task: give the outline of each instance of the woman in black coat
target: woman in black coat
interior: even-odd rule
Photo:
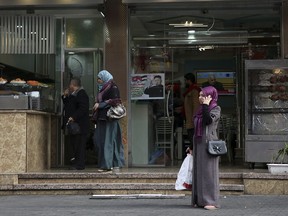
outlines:
[[[72,78],[70,82],[69,87],[64,93],[62,99],[64,104],[63,121],[63,126],[65,126],[68,122],[73,121],[77,122],[79,124],[81,132],[75,135],[69,134],[69,142],[72,148],[71,162],[73,162],[73,166],[70,168],[73,169],[81,170],[85,169],[86,147],[87,138],[89,133],[89,98],[85,90],[81,87],[81,83],[80,79],[76,78]]]

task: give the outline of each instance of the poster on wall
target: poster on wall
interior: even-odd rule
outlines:
[[[233,71],[213,71],[215,70],[208,71],[204,70],[206,71],[196,71],[197,83],[199,87],[213,86],[217,89],[219,94],[235,94],[235,72]]]
[[[151,74],[132,74],[131,77],[131,99],[134,100],[145,100],[160,99],[164,99],[165,95],[165,87],[163,84],[165,80],[165,74],[163,73],[155,73]]]

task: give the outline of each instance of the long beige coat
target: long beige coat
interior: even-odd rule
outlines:
[[[184,100],[184,106],[186,121],[186,129],[189,129],[194,128],[194,124],[193,120],[194,116],[196,113],[200,105],[199,100],[199,93],[197,89],[194,89],[189,92],[189,93],[185,95]]]

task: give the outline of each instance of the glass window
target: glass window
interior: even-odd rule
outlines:
[[[67,18],[66,21],[66,48],[99,48],[103,47],[103,19],[94,17],[95,18]]]

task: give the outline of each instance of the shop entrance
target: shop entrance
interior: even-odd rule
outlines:
[[[103,67],[103,19],[95,15],[86,16],[84,17],[79,15],[79,17],[75,16],[73,18],[67,17],[56,19],[56,60],[57,64],[56,69],[56,73],[57,81],[55,85],[59,94],[59,101],[63,91],[67,88],[72,77],[77,77],[81,79],[81,83],[89,97],[89,101],[90,113],[92,113],[92,109],[95,99],[95,95],[97,95],[97,74]],[[60,145],[58,145],[58,165],[63,166],[70,165],[71,153],[71,147],[69,144],[68,137],[62,133],[61,138]],[[89,132],[90,136],[86,147],[87,165],[91,164],[95,165],[97,162],[96,155],[94,151],[92,137],[94,128],[92,124]],[[94,39],[98,37],[98,41]],[[62,106],[60,112],[63,108]]]
[[[67,88],[72,77],[78,77],[81,79],[81,83],[87,93],[89,97],[90,113],[92,113],[92,108],[94,104],[95,98],[97,91],[97,87],[96,80],[97,74],[102,66],[103,59],[103,54],[102,50],[98,49],[65,49],[65,69],[62,80],[63,84],[63,89]],[[86,165],[94,165],[97,163],[96,154],[94,150],[93,139],[94,128],[92,124],[91,125],[88,140],[86,146]],[[71,147],[67,136],[64,136],[63,151],[63,159],[64,165],[69,165],[71,157]]]

